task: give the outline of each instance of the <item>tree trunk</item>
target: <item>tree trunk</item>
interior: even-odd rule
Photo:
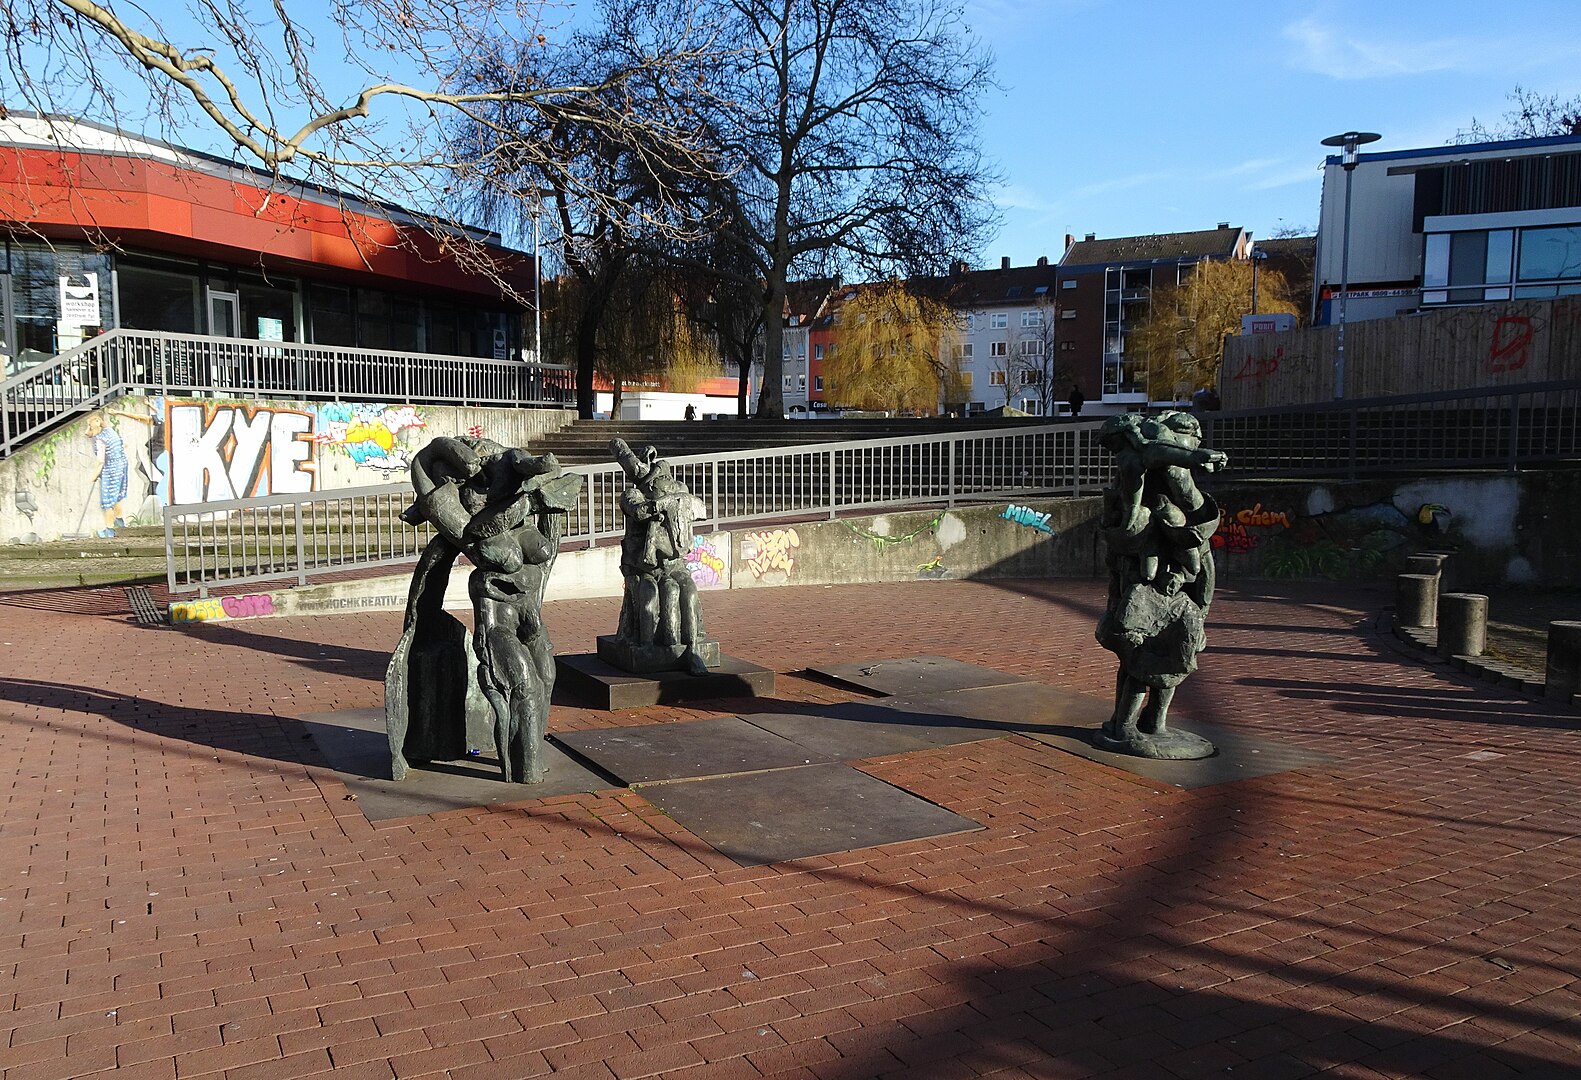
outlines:
[[[577,383],[578,417],[585,420],[592,419],[596,410],[596,398],[594,382],[598,325],[601,317],[601,307],[590,304],[585,307],[578,321],[576,333]]]
[[[758,401],[757,414],[758,418],[782,419],[784,415],[783,380],[783,352],[784,310],[786,295],[785,270],[779,269],[770,274],[765,296],[763,329],[764,347],[764,375]]]

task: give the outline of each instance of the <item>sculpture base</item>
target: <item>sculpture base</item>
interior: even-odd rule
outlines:
[[[692,646],[643,644],[633,643],[612,635],[597,637],[597,655],[613,667],[636,674],[647,674],[672,671],[688,671],[690,662],[689,652],[694,654],[708,670],[721,668],[721,655],[719,641],[705,640]]]
[[[1135,732],[1125,739],[1111,737],[1106,728],[1093,733],[1092,744],[1100,750],[1157,760],[1197,760],[1211,757],[1217,752],[1214,744],[1198,735],[1179,729],[1167,729],[1159,733]]]
[[[720,656],[720,666],[701,677],[674,670],[636,675],[616,668],[593,654],[562,654],[555,656],[558,674],[557,688],[586,700],[596,708],[614,710],[715,698],[771,696],[774,692],[775,674],[772,670],[726,655]]]

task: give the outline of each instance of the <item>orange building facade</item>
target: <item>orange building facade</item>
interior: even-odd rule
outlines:
[[[285,181],[208,156],[77,121],[13,116],[0,123],[0,225],[5,233],[0,264],[0,351],[8,376],[114,327],[235,338],[302,342],[386,351],[512,359],[531,352],[531,310],[508,296],[503,280],[521,297],[534,296],[535,272],[532,256],[505,248],[490,234],[463,229],[495,267],[492,275],[460,266],[410,214],[327,190]]]

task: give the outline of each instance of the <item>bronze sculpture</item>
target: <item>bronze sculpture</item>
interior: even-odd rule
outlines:
[[[565,515],[578,504],[583,477],[564,473],[553,455],[538,457],[479,438],[437,438],[414,455],[411,471],[416,498],[402,517],[410,523],[430,522],[438,532],[423,551],[410,588],[403,636],[392,658],[386,681],[386,717],[390,740],[393,779],[402,779],[410,762],[453,759],[466,755],[468,719],[478,726],[481,700],[486,703],[503,780],[533,784],[544,777],[542,745],[555,672],[553,651],[541,620],[541,603],[563,532]],[[473,636],[442,610],[443,595],[455,557],[463,552],[475,566],[468,585],[476,616]]]
[[[698,592],[685,559],[693,540],[693,521],[703,513],[699,502],[649,445],[638,454],[619,438],[610,441],[610,449],[628,477],[628,485],[620,499],[625,522],[620,565],[624,581],[624,594],[617,635],[598,638],[598,654],[605,662],[629,672],[644,673],[681,669],[699,677],[722,665],[718,642],[705,636]]]
[[[1167,712],[1177,686],[1196,669],[1196,656],[1206,644],[1204,621],[1214,591],[1214,568],[1208,544],[1221,516],[1216,502],[1196,486],[1193,469],[1214,470],[1228,461],[1224,453],[1200,447],[1201,431],[1194,415],[1171,410],[1148,418],[1131,412],[1108,419],[1100,430],[1100,442],[1116,456],[1117,476],[1105,493],[1102,523],[1110,579],[1107,608],[1095,631],[1098,642],[1119,657],[1114,713],[1092,740],[1099,748],[1163,760],[1208,758],[1215,752],[1211,743],[1192,733],[1166,727]]]

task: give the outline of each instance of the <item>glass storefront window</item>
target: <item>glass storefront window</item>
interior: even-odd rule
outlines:
[[[15,328],[15,356],[7,366],[17,370],[34,365],[81,344],[113,324],[114,307],[110,257],[83,246],[28,244],[10,244],[10,273],[5,276]]]
[[[298,341],[294,289],[260,284],[243,279],[238,283],[237,291],[241,312],[239,336],[263,340]]]
[[[202,333],[199,315],[199,282],[196,274],[185,274],[126,263],[123,259],[117,269],[117,284],[120,301],[120,325],[128,328],[186,334]]]
[[[351,296],[349,287],[312,283],[309,292],[310,321],[312,340],[319,344],[353,347],[357,344],[355,324],[351,312]]]

